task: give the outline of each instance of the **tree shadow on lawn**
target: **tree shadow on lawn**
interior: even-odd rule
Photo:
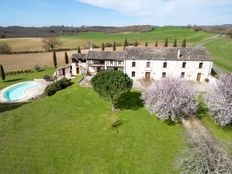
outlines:
[[[15,78],[17,79],[12,79],[6,80],[3,82],[15,82],[23,80],[25,78]]]
[[[16,103],[6,104],[0,103],[0,113],[7,111],[13,110],[18,108],[24,105],[24,104],[28,104],[26,103]]]
[[[127,109],[136,110],[143,107],[144,106],[143,101],[139,98],[141,97],[141,93],[139,92],[128,92],[121,94],[119,98],[117,99],[116,103],[116,107],[119,109]]]

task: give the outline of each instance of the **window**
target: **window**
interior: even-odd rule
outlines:
[[[182,64],[182,68],[186,68],[186,62],[183,62]]]
[[[149,68],[151,64],[151,62],[147,62],[146,67]]]
[[[132,71],[132,72],[131,76],[134,77],[135,77],[135,71]]]
[[[199,63],[199,69],[202,69],[203,65],[203,63]]]
[[[162,78],[165,78],[166,76],[166,72],[163,72],[162,74]]]
[[[163,64],[163,68],[167,68],[167,62],[164,62]]]
[[[111,59],[110,64],[111,65],[113,65],[113,61]]]
[[[132,62],[132,67],[135,67],[136,66],[136,62]]]
[[[181,72],[181,78],[184,78],[185,76],[185,72]]]

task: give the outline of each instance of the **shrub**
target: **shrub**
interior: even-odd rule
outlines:
[[[37,72],[41,72],[43,70],[39,65],[35,65],[34,68]]]
[[[109,123],[112,128],[116,128],[123,124],[122,120],[115,116],[112,116],[108,118]]]
[[[48,86],[47,87],[45,90],[45,95],[50,96],[54,95],[56,92],[62,89],[64,89],[72,84],[71,80],[70,79],[62,78],[62,79]]]
[[[44,75],[44,80],[49,81],[53,80],[52,79],[49,75]]]
[[[105,47],[112,47],[114,45],[112,43],[108,43],[108,41],[105,45]]]
[[[99,48],[101,47],[95,44],[92,44],[92,48]]]
[[[0,54],[10,54],[12,51],[8,44],[6,43],[0,43]]]
[[[209,79],[207,78],[206,77],[205,82],[209,83]]]
[[[45,90],[45,95],[50,96],[54,95],[58,90],[57,89],[55,84],[50,84],[52,85],[47,86]]]
[[[65,88],[71,85],[71,80],[66,78],[62,78],[62,79],[56,82],[55,84],[57,89],[60,90]]]

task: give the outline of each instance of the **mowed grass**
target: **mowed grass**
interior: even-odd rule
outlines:
[[[190,46],[198,42],[213,36],[215,36],[215,34],[204,32],[197,32],[192,30],[188,28],[166,27],[160,27],[150,32],[138,33],[140,32],[134,33],[135,32],[123,33],[106,34],[99,32],[87,32],[81,33],[74,35],[67,35],[59,36],[58,38],[63,44],[63,48],[77,48],[78,44],[82,48],[86,47],[89,42],[93,43],[101,47],[102,42],[107,42],[111,43],[115,41],[123,44],[126,37],[130,43],[135,43],[133,42],[138,41],[140,45],[144,45],[146,41],[151,45],[155,45],[155,41],[158,40],[160,46],[163,46],[165,38],[168,37],[171,47],[176,37],[180,46],[183,40],[183,39],[187,39],[188,46]],[[27,51],[43,50],[43,44],[41,38],[14,38],[10,39],[0,39],[0,42],[5,42],[9,44],[13,51]]]
[[[221,68],[227,71],[232,71],[232,40],[228,38],[224,38],[217,40],[212,42],[212,43],[207,44],[206,47],[209,51],[211,55],[212,55],[214,59],[214,63]]]
[[[182,136],[183,127],[179,124],[173,125],[169,125],[157,119],[149,114],[143,107],[131,108],[125,103],[128,107],[123,108],[123,103],[120,105],[122,109],[114,113],[111,110],[111,104],[98,96],[92,89],[79,87],[75,79],[75,84],[68,88],[59,92],[51,97],[46,97],[36,101],[20,106],[16,109],[0,113],[0,173],[83,173],[104,174],[112,173],[155,174],[169,174],[178,173],[174,166],[176,160],[179,156],[179,152],[184,143]],[[116,128],[112,128],[109,122],[110,117],[117,117],[121,119],[123,124]],[[122,98],[120,101],[131,101]]]
[[[4,82],[1,78],[0,81],[0,89],[1,89],[10,85],[20,82],[25,81],[34,80],[34,78],[43,78],[45,74],[46,75],[53,75],[53,74],[55,70],[54,68],[45,68],[43,71],[39,72],[38,72],[34,70],[33,69],[31,73],[26,73],[11,75],[6,75],[6,78]]]
[[[232,152],[231,144],[232,140],[232,126],[228,126],[225,128],[221,128],[218,123],[217,123],[213,120],[212,116],[208,111],[207,105],[206,104],[203,99],[203,97],[200,97],[200,102],[198,114],[199,117],[204,124],[210,131],[221,143],[230,148],[231,152]]]

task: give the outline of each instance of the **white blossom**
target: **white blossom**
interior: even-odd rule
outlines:
[[[197,93],[192,89],[192,85],[188,82],[184,80],[173,78],[166,78],[156,82],[151,86],[144,91],[142,95],[142,98],[144,102],[145,106],[151,114],[155,114],[158,118],[162,120],[166,120],[170,119],[173,121],[177,121],[181,118],[191,115],[194,115],[197,111],[197,107],[198,103],[196,99],[197,95]]]
[[[214,86],[213,90],[209,91],[206,96],[206,100],[209,110],[210,110],[215,121],[219,123],[222,127],[226,126],[232,123],[232,75],[231,73],[229,74],[222,74],[217,81],[216,85]]]

